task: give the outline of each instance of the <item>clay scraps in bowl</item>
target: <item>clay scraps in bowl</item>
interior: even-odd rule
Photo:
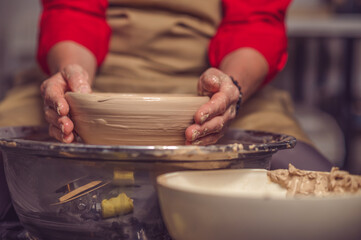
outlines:
[[[287,197],[300,196],[321,196],[321,197],[333,195],[338,195],[347,193],[351,193],[353,194],[361,192],[361,176],[349,174],[347,171],[343,171],[336,167],[333,167],[330,172],[308,171],[298,169],[291,164],[289,164],[289,169],[279,169],[271,171],[267,173],[271,181],[280,184],[282,187],[287,189]]]

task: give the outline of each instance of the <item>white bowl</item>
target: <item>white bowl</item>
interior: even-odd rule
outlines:
[[[327,197],[286,198],[286,191],[276,184],[269,181],[266,170],[245,169],[237,170],[199,171],[178,172],[161,175],[157,179],[159,200],[164,220],[170,234],[175,240],[222,240],[245,239],[284,239],[297,240],[346,239],[359,240],[361,236],[361,194]]]
[[[185,141],[185,129],[192,123],[194,115],[198,108],[210,99],[207,97],[202,97],[190,95],[154,94],[137,94],[103,93],[84,94],[68,92],[66,98],[70,106],[71,117],[75,124],[75,130],[85,142],[90,144],[113,145],[184,145]]]

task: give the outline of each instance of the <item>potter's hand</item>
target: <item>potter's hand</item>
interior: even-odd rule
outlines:
[[[49,125],[49,135],[65,143],[71,143],[74,139],[74,133],[73,135],[74,124],[68,116],[69,110],[69,105],[64,97],[65,92],[70,91],[86,93],[91,93],[91,88],[88,81],[89,75],[81,66],[74,64],[68,65],[61,71],[52,76],[43,82],[41,86],[41,91],[44,101],[44,107],[45,117]]]
[[[240,94],[239,90],[232,81],[230,77],[218,69],[210,68],[203,73],[198,83],[198,91],[199,95],[206,95],[211,97],[210,101],[200,107],[194,117],[195,123],[187,128],[185,133],[186,137],[186,144],[207,145],[216,143],[224,134],[224,132],[229,124],[236,117],[236,105]]]

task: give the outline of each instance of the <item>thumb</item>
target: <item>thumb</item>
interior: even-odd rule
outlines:
[[[74,92],[85,93],[91,93],[91,89],[89,77],[88,73],[80,66],[76,64],[70,64],[72,65],[67,65],[61,72],[63,78],[67,81],[69,89]]]
[[[222,78],[224,74],[219,70],[214,68],[211,68],[207,70],[201,75],[200,80],[198,86],[198,90],[200,95],[206,95],[210,96],[219,91],[222,82]]]

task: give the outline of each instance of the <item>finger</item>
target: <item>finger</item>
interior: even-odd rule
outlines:
[[[61,127],[58,121],[59,117],[59,115],[51,108],[47,106],[45,106],[44,109],[44,113],[46,121],[50,124],[53,125],[59,129],[61,129]]]
[[[49,125],[49,134],[52,138],[53,137],[59,141],[66,143],[70,143],[73,142],[74,138],[73,132],[67,135],[63,134],[60,129],[59,129],[53,125]]]
[[[224,115],[215,117],[201,125],[197,124],[194,124],[187,128],[185,133],[186,139],[186,140],[191,142],[195,141],[200,138],[216,133],[222,132],[225,128],[235,117],[236,116],[235,105],[231,105],[227,110]]]
[[[69,135],[73,132],[74,128],[74,124],[72,120],[67,116],[63,116],[59,118],[58,121],[60,125],[60,128],[63,134],[65,135]]]
[[[72,64],[67,66],[61,71],[62,75],[67,81],[69,85],[70,90],[74,92],[86,93],[90,93],[91,92],[91,88],[89,82],[89,76],[87,72],[80,66],[76,64]]]
[[[65,135],[69,135],[74,129],[74,125],[70,118],[66,116],[63,116],[59,117],[59,116],[53,109],[46,107],[44,109],[45,117],[46,121],[50,124],[57,128]]]
[[[190,126],[186,129],[185,134],[186,141],[192,142],[193,141],[200,137],[201,133],[201,126],[198,124],[194,124]]]
[[[209,96],[218,91],[220,90],[221,84],[223,80],[227,75],[226,75],[219,70],[214,68],[211,68],[207,70],[201,75],[200,80],[198,83],[198,93],[201,95],[207,95]]]
[[[221,132],[219,133],[211,134],[192,142],[186,141],[186,145],[199,145],[204,146],[214,144],[225,135],[223,134],[225,133]]]
[[[47,80],[42,84],[41,89],[44,100],[44,104],[49,107],[53,109],[61,116],[66,116],[69,112],[69,106],[67,102],[64,97],[64,93],[67,89],[67,85],[65,81],[60,74],[57,74]]]
[[[221,87],[221,91],[216,93],[211,97],[210,101],[206,103],[199,108],[195,114],[194,119],[196,123],[201,125],[202,124],[206,121],[213,118],[214,117],[219,115],[223,115],[230,106],[238,101],[239,96],[239,92],[238,87],[234,86],[232,82],[229,83],[224,83],[224,85],[226,85]]]
[[[205,89],[203,86],[204,85],[203,82],[202,75],[201,77],[197,84],[198,94],[198,95],[203,96],[207,96],[211,97],[213,94],[213,92],[211,92]]]

